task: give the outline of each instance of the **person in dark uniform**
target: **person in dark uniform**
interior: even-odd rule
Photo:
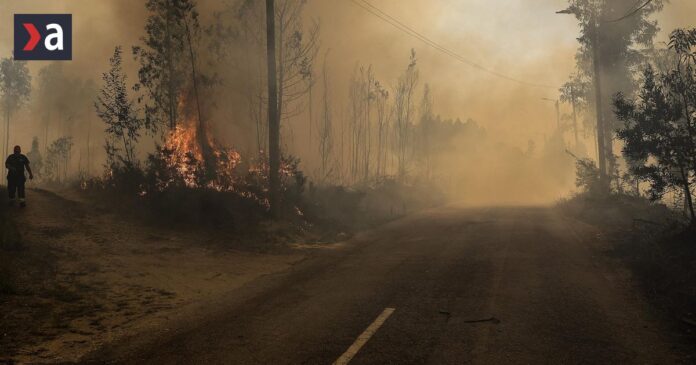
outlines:
[[[25,197],[25,184],[26,178],[24,172],[25,168],[29,174],[29,178],[33,180],[33,174],[29,165],[29,160],[25,155],[21,154],[21,150],[20,146],[14,146],[14,153],[7,158],[5,165],[8,170],[8,174],[7,176],[8,182],[9,204],[14,206],[15,194],[18,193],[21,208],[26,206]]]

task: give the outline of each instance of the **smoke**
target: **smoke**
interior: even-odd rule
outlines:
[[[337,137],[340,128],[348,123],[347,101],[350,77],[357,65],[372,65],[376,79],[392,92],[399,76],[408,66],[411,49],[415,49],[420,80],[416,95],[416,111],[424,83],[430,84],[434,101],[434,113],[444,118],[472,119],[485,133],[485,138],[458,136],[447,142],[451,149],[434,157],[440,165],[449,166],[451,172],[442,184],[455,198],[478,202],[537,202],[554,200],[572,188],[572,162],[564,152],[560,137],[554,136],[557,115],[553,104],[541,98],[558,99],[557,88],[530,87],[504,79],[465,64],[402,32],[347,0],[309,0],[303,17],[307,28],[315,21],[320,24],[321,46],[313,70],[319,78],[324,55],[328,50],[327,63],[330,71],[334,132]],[[472,62],[518,79],[540,84],[561,85],[574,70],[578,30],[574,17],[554,14],[568,4],[565,0],[461,1],[450,0],[432,1],[370,0],[372,4],[432,40]],[[12,13],[73,13],[74,60],[62,63],[65,74],[72,79],[93,80],[99,87],[101,74],[108,69],[108,59],[117,44],[125,47],[125,69],[131,84],[137,80],[137,65],[129,54],[130,47],[139,44],[147,17],[143,0],[80,0],[41,2],[10,0],[0,3],[0,50],[6,55],[12,54]],[[255,85],[264,85],[249,70],[263,70],[263,52],[242,39],[236,1],[198,0],[198,8],[203,28],[221,19],[238,37],[225,40],[226,57],[212,53],[204,42],[198,45],[202,72],[220,77],[220,83],[207,96],[212,110],[208,111],[215,138],[239,149],[245,159],[258,147],[257,124],[266,123],[263,111],[257,113],[261,119],[252,121],[248,90]],[[307,105],[302,113],[283,121],[284,142],[289,151],[303,159],[303,167],[311,177],[319,164],[317,140],[309,140]],[[30,145],[31,138],[42,133],[41,111],[26,107],[14,120],[11,128],[12,144]],[[657,18],[662,29],[660,40],[676,26],[690,26],[696,5],[688,0],[673,0]],[[77,170],[78,161],[86,152],[84,128],[91,128],[93,153],[101,159],[102,128],[93,113],[77,122],[73,168]],[[313,105],[315,124],[321,115],[321,80],[316,81]],[[29,62],[35,88],[38,72],[48,62]],[[152,150],[154,140],[146,138],[140,146],[141,155]],[[574,147],[569,132],[565,134],[565,146]],[[561,115],[570,113],[569,105],[561,105]],[[580,141],[592,152],[592,140]],[[94,162],[94,174],[101,163]],[[60,137],[57,131],[49,139]]]

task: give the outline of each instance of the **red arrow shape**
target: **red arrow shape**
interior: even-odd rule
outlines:
[[[26,29],[30,36],[29,40],[23,49],[23,51],[30,51],[34,50],[34,49],[38,43],[40,41],[41,37],[38,31],[34,25],[30,23],[23,23],[24,28]]]

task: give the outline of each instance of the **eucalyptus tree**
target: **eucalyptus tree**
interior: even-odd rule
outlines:
[[[617,118],[625,124],[618,132],[618,136],[625,144],[623,152],[632,162],[631,171],[637,177],[650,183],[649,193],[653,199],[660,199],[668,192],[678,189],[683,193],[689,212],[692,224],[696,226],[696,217],[693,199],[693,185],[696,181],[696,29],[686,30],[678,29],[670,34],[669,48],[675,55],[674,62],[668,71],[657,71],[651,66],[647,66],[643,72],[642,83],[635,99],[618,93],[614,102]]]
[[[5,129],[4,150],[6,155],[9,154],[10,119],[28,100],[31,92],[31,77],[25,62],[17,61],[12,58],[4,58],[0,63],[0,105],[4,113],[5,121]]]
[[[135,148],[145,123],[138,115],[138,109],[135,101],[128,94],[128,88],[126,84],[126,78],[122,66],[122,47],[117,46],[110,60],[110,70],[102,75],[103,84],[95,101],[95,109],[98,116],[105,123],[107,136],[105,147],[107,154],[109,168],[123,166],[130,169],[136,165]]]
[[[400,178],[404,178],[407,172],[410,156],[411,141],[410,138],[413,119],[415,93],[419,78],[419,74],[415,50],[411,50],[411,54],[409,60],[409,64],[397,81],[394,91],[394,113],[395,121],[394,136],[397,164],[397,173]]]
[[[135,58],[140,64],[138,75],[139,82],[135,89],[145,88],[148,98],[143,101],[147,127],[153,130],[164,124],[171,129],[175,128],[179,119],[179,102],[190,80],[191,69],[190,40],[190,33],[199,31],[198,13],[196,9],[194,0],[147,0],[145,6],[149,14],[145,28],[146,35],[141,40],[144,45],[132,47],[132,52]]]
[[[579,22],[580,32],[578,39],[580,46],[576,55],[577,72],[581,79],[592,80],[593,88],[585,90],[595,94],[591,97],[585,96],[597,117],[597,127],[600,173],[603,177],[607,171],[615,170],[616,164],[612,150],[614,131],[621,126],[611,112],[611,96],[618,92],[630,95],[636,89],[632,70],[646,60],[647,50],[653,49],[653,41],[659,29],[656,21],[650,19],[650,15],[661,10],[666,0],[655,0],[644,2],[637,2],[633,0],[569,0],[569,8],[560,12],[574,15]]]

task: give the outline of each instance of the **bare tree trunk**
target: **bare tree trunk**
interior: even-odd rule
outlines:
[[[683,167],[680,168],[683,180],[685,199],[690,215],[691,226],[696,226],[696,218],[690,186],[688,174]]]
[[[364,180],[367,182],[369,179],[370,162],[371,152],[371,140],[370,105],[371,98],[372,78],[372,66],[369,66],[367,72],[366,78],[366,82],[365,109],[366,107],[365,116],[365,131],[364,164]]]
[[[313,111],[312,107],[313,101],[312,94],[313,84],[311,79],[313,75],[309,74],[310,79],[308,93],[309,102],[308,100],[309,123],[309,138],[307,143],[308,145],[308,149],[309,153],[307,157],[308,158],[308,160],[311,155],[312,149],[312,141]]]
[[[168,101],[169,127],[172,131],[176,126],[177,102],[176,100],[174,80],[173,57],[172,47],[171,26],[172,6],[170,1],[167,1],[166,25],[165,29],[166,35],[167,51],[167,65],[169,81],[168,82]]]
[[[276,73],[275,17],[274,4],[274,0],[266,0],[267,50],[268,78],[268,100],[269,104],[268,109],[269,135],[269,198],[271,214],[277,219],[280,214],[280,181],[279,177],[280,159],[280,135],[278,95]]]
[[[599,30],[596,21],[596,16],[593,16],[592,20],[593,26],[593,45],[592,43],[595,95],[595,102],[597,125],[597,134],[598,160],[600,176],[600,182],[603,187],[608,187],[606,161],[606,145],[604,119],[602,104],[601,77],[600,73],[599,34]]]
[[[573,124],[574,136],[576,153],[578,152],[579,144],[578,130],[577,121],[576,102],[576,98],[574,88],[572,84],[571,85],[571,100],[572,108]]]
[[[44,141],[44,158],[47,158],[48,146],[48,133],[50,121],[50,110],[47,114],[45,122]]]
[[[86,163],[86,173],[87,177],[89,177],[91,172],[91,147],[90,143],[91,131],[91,119],[89,116],[89,109],[87,115],[88,120],[87,135],[87,142]]]
[[[8,110],[6,113],[6,123],[5,142],[5,156],[9,155],[9,144],[10,124],[10,114]]]
[[[185,23],[186,33],[189,49],[189,53],[191,65],[194,96],[196,103],[198,121],[197,132],[198,142],[201,149],[203,159],[203,163],[206,173],[206,178],[209,180],[213,180],[216,174],[215,167],[214,155],[211,150],[211,147],[207,138],[207,126],[202,116],[199,95],[195,56],[192,44],[190,30],[187,19],[184,19]]]

